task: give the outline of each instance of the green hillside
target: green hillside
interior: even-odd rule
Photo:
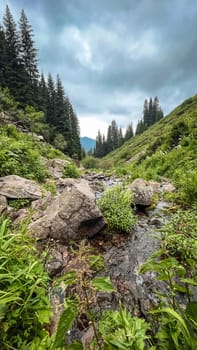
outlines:
[[[0,177],[13,174],[36,180],[42,182],[47,176],[48,178],[47,170],[42,160],[42,156],[48,159],[58,158],[67,159],[69,158],[59,150],[55,148],[44,140],[43,135],[48,132],[48,126],[42,119],[42,112],[36,112],[33,108],[29,106],[24,110],[20,109],[7,90],[0,90]]]
[[[157,175],[166,176],[173,176],[175,171],[181,168],[185,170],[193,170],[196,164],[197,138],[197,94],[185,101],[167,116],[151,127],[142,134],[134,137],[129,140],[120,148],[112,152],[104,158],[107,160],[113,159],[113,166],[124,166],[131,170],[132,169],[141,172],[142,170],[146,172],[146,177],[150,178]],[[171,160],[171,163],[167,165]]]
[[[183,185],[188,187],[191,185],[192,188],[191,193],[193,196],[197,196],[197,192],[193,189],[197,187],[197,94],[185,101],[167,116],[151,127],[142,134],[134,137],[129,140],[120,148],[107,155],[101,163],[103,162],[115,168],[117,172],[130,175],[131,180],[137,177],[159,180],[163,177],[171,178],[179,187]]]

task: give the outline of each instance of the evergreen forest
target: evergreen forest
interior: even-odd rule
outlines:
[[[22,10],[17,24],[14,19],[8,6],[6,6],[5,14],[3,18],[3,22],[0,28],[0,84],[2,88],[8,88],[11,94],[18,103],[18,106],[23,110],[29,106],[37,112],[42,112],[39,119],[43,126],[36,132],[41,134],[45,140],[49,142],[62,151],[76,159],[81,159],[80,131],[79,122],[75,111],[69,98],[65,93],[60,77],[57,73],[55,80],[49,71],[47,78],[38,69],[38,59],[37,50],[34,43],[33,34],[33,29],[29,22],[24,10]]]

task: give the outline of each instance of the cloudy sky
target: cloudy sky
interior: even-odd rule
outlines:
[[[59,74],[65,87],[65,91],[69,96],[80,120],[81,135],[95,138],[99,128],[101,133],[105,133],[109,124],[114,118],[123,129],[132,121],[135,128],[138,119],[142,117],[144,98],[158,96],[165,115],[169,112],[186,98],[194,95],[197,91],[197,0],[0,0],[0,10],[1,20],[5,10],[6,3],[8,4],[16,22],[19,17],[20,11],[23,7],[34,31],[36,46],[39,51],[39,65],[47,77],[49,71],[55,77]]]

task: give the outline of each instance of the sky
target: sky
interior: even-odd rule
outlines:
[[[184,100],[197,93],[197,0],[0,0],[0,23],[5,12],[5,6],[8,5],[16,22],[19,18],[21,9],[23,8],[33,28],[35,45],[38,50],[39,68],[44,72],[46,79],[49,71],[56,80],[56,75],[59,74],[65,89],[65,93],[69,96],[78,117],[82,136],[87,136],[95,139],[99,129],[105,135],[111,120],[116,120],[118,126],[124,130],[131,121],[135,129],[138,120],[142,118],[144,99],[158,96],[161,107],[166,115],[174,108]]]

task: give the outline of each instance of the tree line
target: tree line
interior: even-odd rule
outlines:
[[[148,102],[147,98],[144,102],[143,118],[138,121],[135,134],[133,130],[132,121],[127,127],[124,136],[123,135],[122,128],[118,126],[114,119],[108,127],[107,136],[101,134],[99,129],[96,139],[96,144],[94,150],[90,152],[96,157],[103,157],[115,149],[123,145],[124,141],[125,142],[134,136],[142,133],[149,127],[158,121],[163,117],[163,112],[160,106],[158,96],[153,99],[151,97]]]
[[[163,112],[160,106],[158,97],[156,96],[153,100],[152,96],[149,100],[145,99],[144,104],[143,114],[143,118],[142,119],[138,121],[136,129],[136,135],[140,134],[146,130],[149,127],[157,122],[162,118],[164,117]]]
[[[8,6],[7,5],[2,25],[0,23],[0,86],[3,88],[8,88],[10,92],[19,104],[19,107],[24,108],[29,105],[34,107],[38,111],[44,111],[44,116],[43,120],[49,127],[48,135],[44,135],[48,141],[64,152],[73,157],[80,159],[81,157],[80,132],[78,119],[73,107],[69,99],[65,94],[63,86],[58,74],[55,82],[50,72],[48,75],[47,80],[45,80],[44,74],[39,72],[38,65],[37,49],[35,47],[33,36],[33,30],[23,9],[21,11],[18,26],[15,21]]]
[[[134,136],[133,128],[132,123],[129,124],[127,128],[124,136],[123,137],[123,132],[121,127],[118,127],[118,126],[115,120],[114,119],[108,127],[107,136],[106,138],[104,134],[102,136],[100,131],[99,129],[98,134],[96,138],[96,143],[95,147],[93,151],[93,155],[96,157],[103,157],[115,149],[123,145],[123,143],[129,139]]]

